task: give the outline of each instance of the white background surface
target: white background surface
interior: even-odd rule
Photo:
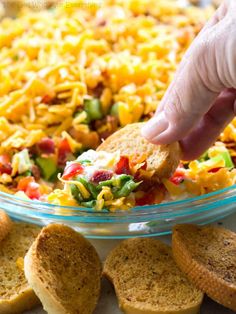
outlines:
[[[98,305],[96,310],[94,314],[120,314],[123,313],[119,310],[114,292],[112,287],[109,282],[104,279],[102,283],[102,294]],[[201,311],[201,314],[231,314],[236,313],[221,306],[207,298],[205,298]],[[120,241],[118,240],[91,240],[92,243],[96,248],[103,262],[109,250],[113,247]],[[214,224],[219,224],[236,232],[236,214],[230,216],[223,220],[217,222]],[[27,314],[45,314],[41,307],[33,311],[27,312]],[[170,242],[170,236],[167,236],[158,238],[168,243]]]

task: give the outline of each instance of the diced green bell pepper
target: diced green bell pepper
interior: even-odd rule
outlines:
[[[84,109],[86,112],[90,121],[101,119],[103,116],[102,110],[101,108],[101,104],[99,99],[93,98],[95,99],[88,99],[84,100]]]
[[[224,159],[225,163],[225,167],[229,168],[230,169],[234,168],[234,165],[230,155],[229,151],[224,151],[218,155],[220,156]]]
[[[117,102],[118,103],[114,103],[111,108],[110,113],[112,116],[118,117],[119,113],[119,103]]]
[[[36,163],[39,167],[41,172],[44,179],[48,181],[55,180],[55,176],[57,175],[58,171],[58,169],[55,161],[51,158],[38,157],[37,159],[36,157]]]

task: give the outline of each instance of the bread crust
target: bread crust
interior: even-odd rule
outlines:
[[[39,281],[38,273],[34,271],[34,267],[37,267],[37,257],[35,252],[36,248],[36,242],[33,243],[33,244],[26,255],[24,261],[25,266],[24,267],[25,274],[28,281],[31,287],[35,292],[41,301],[44,308],[49,314],[58,313],[62,314],[66,313],[64,308],[62,306],[54,296],[50,295],[49,294],[46,288],[44,283],[40,280]]]
[[[214,271],[214,266],[211,270],[203,261],[198,260],[197,256],[199,251],[193,252],[193,249],[189,247],[189,242],[186,242],[190,233],[196,233],[200,230],[205,230],[204,236],[207,237],[207,233],[209,230],[209,234],[214,228],[214,232],[225,235],[225,241],[228,236],[234,239],[234,263],[232,260],[232,264],[235,270],[234,271],[234,275],[236,279],[236,234],[226,229],[214,227],[199,227],[195,225],[178,225],[174,227],[173,232],[172,241],[173,255],[176,262],[180,268],[197,287],[207,294],[210,298],[236,312],[236,281],[229,283],[229,282],[220,277],[218,273]],[[222,262],[227,259],[227,256],[222,256]],[[203,244],[202,246],[202,250],[206,250]],[[214,256],[211,257],[214,264]],[[196,243],[199,240],[195,239]],[[219,251],[222,249],[219,246]]]
[[[0,241],[1,241],[5,238],[12,228],[13,225],[11,220],[9,216],[2,210],[0,210]]]
[[[26,311],[31,310],[37,306],[41,304],[39,300],[32,289],[29,286],[28,288],[24,290],[21,294],[13,298],[7,300],[1,301],[0,302],[0,313],[3,314],[17,314],[22,313]]]
[[[167,178],[171,176],[177,167],[180,161],[181,155],[181,151],[179,143],[177,142],[167,145],[156,145],[149,143],[146,139],[141,136],[141,129],[145,123],[135,123],[126,126],[123,128],[117,131],[107,138],[97,149],[99,151],[115,152],[119,150],[122,155],[147,155],[147,170],[154,171],[153,180],[158,181],[163,178]]]
[[[29,250],[25,257],[25,275],[30,285],[38,296],[42,303],[45,310],[51,314],[74,314],[78,313],[85,314],[91,314],[96,306],[100,294],[101,264],[97,253],[92,245],[81,235],[72,229],[64,225],[56,224],[52,224],[43,228],[41,232]]]
[[[31,309],[40,304],[39,300],[36,296],[34,292],[29,286],[24,276],[23,264],[19,266],[18,262],[19,258],[23,261],[24,256],[40,229],[34,225],[23,223],[12,223],[7,215],[2,215],[9,225],[11,229],[7,236],[0,242],[0,274],[1,288],[4,289],[0,299],[0,314],[8,314],[21,313]]]
[[[120,307],[126,314],[198,314],[203,297],[203,294],[191,284],[188,281],[183,273],[179,270],[172,257],[171,248],[157,240],[149,238],[133,238],[122,242],[109,253],[104,265],[103,274],[109,280],[113,283]]]

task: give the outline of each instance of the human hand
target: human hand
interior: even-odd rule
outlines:
[[[145,124],[142,130],[142,134],[146,139],[155,144],[166,144],[179,140],[183,150],[183,159],[188,160],[196,158],[208,148],[217,138],[221,132],[236,114],[236,0],[228,0],[221,5],[211,20],[206,25],[197,37],[185,55],[173,80],[161,102],[153,118]]]

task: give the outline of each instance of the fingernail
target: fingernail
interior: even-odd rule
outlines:
[[[155,116],[146,123],[143,127],[141,131],[142,136],[146,138],[147,140],[151,140],[156,137],[163,132],[168,128],[169,123],[166,118],[164,112],[161,112],[159,115]]]

